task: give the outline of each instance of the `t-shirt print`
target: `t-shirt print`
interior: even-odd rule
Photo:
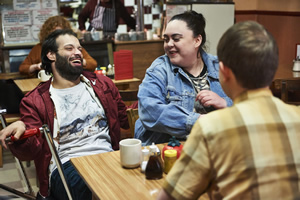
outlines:
[[[59,110],[58,117],[59,115],[60,129],[58,135],[59,143],[61,144],[69,142],[81,138],[85,138],[102,132],[103,128],[107,127],[107,122],[106,117],[103,110],[99,108],[99,107],[95,101],[90,95],[88,91],[87,91],[82,83],[80,87],[75,86],[76,92],[70,91],[70,90],[66,93],[62,94],[58,94],[59,102],[59,108],[56,110]]]

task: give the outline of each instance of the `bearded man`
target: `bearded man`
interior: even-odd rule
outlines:
[[[53,162],[50,150],[44,136],[35,137],[31,137],[24,140],[6,144],[4,139],[12,134],[17,140],[27,129],[43,127],[41,126],[47,123],[53,136],[59,157],[62,162],[66,178],[70,185],[71,192],[74,199],[92,199],[92,194],[73,166],[70,162],[70,158],[112,151],[119,149],[120,133],[120,127],[128,130],[129,126],[126,111],[127,107],[122,100],[117,88],[109,78],[89,72],[83,70],[82,62],[83,64],[82,48],[73,30],[55,30],[47,37],[42,46],[42,67],[47,71],[45,72],[54,75],[49,81],[42,83],[32,91],[25,95],[20,105],[21,120],[12,124],[0,132],[0,140],[5,148],[9,147],[13,154],[21,160],[34,160],[39,181],[40,190],[36,199],[68,199],[57,169],[54,161]]]

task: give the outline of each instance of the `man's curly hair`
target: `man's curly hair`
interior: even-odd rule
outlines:
[[[47,19],[42,26],[42,27],[39,34],[40,43],[43,43],[47,36],[52,32],[58,27],[61,27],[63,29],[72,29],[70,24],[68,20],[65,17],[61,16],[52,16]]]

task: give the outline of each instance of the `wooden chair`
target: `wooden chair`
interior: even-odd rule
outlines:
[[[136,121],[139,117],[138,113],[138,109],[135,109],[129,108],[126,110],[127,114],[129,123],[131,133],[131,137],[134,137],[135,127],[135,123]]]
[[[138,100],[137,96],[138,90],[119,90],[120,96],[121,94],[122,99],[127,106],[132,104],[134,102]]]
[[[300,105],[300,80],[298,79],[299,80],[293,79],[289,79],[291,80],[282,80],[281,83],[281,99],[285,102],[289,104]]]
[[[119,92],[126,106],[129,106],[136,102],[138,100],[137,96],[138,90],[119,90]],[[120,132],[121,136],[121,139],[129,138],[133,137],[134,133],[132,130],[131,125],[129,120],[130,128],[131,129],[126,130],[121,128]],[[128,116],[128,113],[127,114]],[[134,129],[134,126],[133,127]]]

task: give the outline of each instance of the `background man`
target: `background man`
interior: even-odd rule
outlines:
[[[299,145],[300,137],[300,111],[299,107],[288,105],[273,96],[268,87],[272,81],[278,65],[278,48],[272,36],[259,23],[247,21],[233,25],[221,38],[217,48],[217,52],[220,63],[220,81],[224,90],[234,101],[234,105],[208,114],[196,122],[186,143],[180,158],[175,164],[166,179],[158,199],[195,199],[207,192],[211,199],[300,199],[299,187],[300,159]]]
[[[42,66],[48,72],[53,74],[53,78],[46,82],[41,84],[32,91],[25,95],[20,105],[21,120],[12,124],[0,132],[0,139],[4,147],[7,147],[3,139],[12,134],[18,139],[26,129],[40,127],[44,124],[47,124],[52,132],[59,156],[63,164],[65,174],[70,185],[74,199],[92,199],[90,190],[87,187],[70,162],[70,158],[75,157],[106,152],[115,150],[119,148],[120,132],[120,127],[127,129],[129,128],[126,112],[126,107],[122,100],[117,88],[109,78],[89,72],[83,71],[83,65],[82,48],[77,38],[75,33],[70,30],[64,29],[52,32],[43,43],[42,48]],[[34,160],[39,180],[40,190],[39,197],[44,197],[49,196],[49,170],[51,181],[50,194],[55,199],[68,199],[55,164],[51,158],[51,153],[46,142],[44,136],[38,137],[31,137],[23,141],[19,141],[8,145],[13,154],[22,160]]]

